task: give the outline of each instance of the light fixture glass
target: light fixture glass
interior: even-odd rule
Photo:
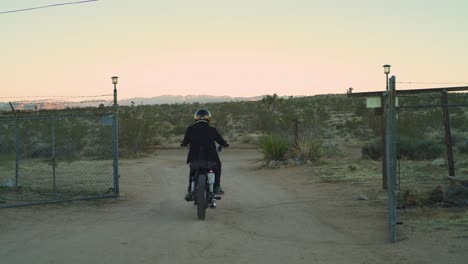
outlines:
[[[390,72],[391,65],[385,64],[387,65],[383,65],[384,69],[384,72],[385,74],[389,74]]]
[[[112,82],[113,84],[117,84],[118,82],[118,78],[120,77],[114,76],[112,78],[111,76]]]

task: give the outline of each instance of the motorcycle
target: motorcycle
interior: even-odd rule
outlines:
[[[207,161],[203,159],[199,161],[192,161],[190,164],[191,169],[195,170],[194,176],[191,176],[191,191],[194,204],[197,208],[197,216],[199,220],[204,220],[206,215],[206,208],[216,208],[217,204],[216,203],[217,200],[221,200],[221,196],[214,193],[215,174],[215,170],[216,162],[211,161]],[[217,150],[220,152],[222,151],[222,146],[219,146]]]

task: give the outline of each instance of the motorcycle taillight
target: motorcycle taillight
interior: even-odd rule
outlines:
[[[210,184],[214,184],[215,182],[215,173],[211,171],[207,174],[208,178],[208,183]]]

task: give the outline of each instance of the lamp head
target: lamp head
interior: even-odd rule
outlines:
[[[118,78],[120,77],[114,76],[112,78],[111,76],[112,82],[113,84],[117,84],[118,82]]]
[[[391,65],[385,64],[387,65],[383,65],[384,71],[385,74],[389,74],[390,72]]]

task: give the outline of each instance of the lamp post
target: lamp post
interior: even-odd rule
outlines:
[[[382,161],[382,186],[384,190],[388,190],[387,173],[386,152],[385,153],[386,139],[386,135],[385,106],[384,108],[385,102],[384,97],[381,97],[381,108],[382,112],[381,121],[381,137]],[[389,91],[389,81],[388,76],[390,72],[391,65],[385,64],[387,65],[383,65],[384,71],[385,76],[386,74],[386,91]]]
[[[385,64],[387,65],[383,65],[384,71],[384,72],[386,75],[386,91],[388,91],[389,90],[388,79],[389,81],[388,76],[390,72],[391,65]]]
[[[114,188],[114,192],[118,197],[119,193],[119,182],[118,161],[119,150],[118,147],[118,112],[117,95],[117,91],[116,86],[118,82],[118,77],[116,76],[112,76],[114,77],[111,77],[114,88],[113,94],[114,96],[114,110],[115,110],[113,122],[113,164]]]

